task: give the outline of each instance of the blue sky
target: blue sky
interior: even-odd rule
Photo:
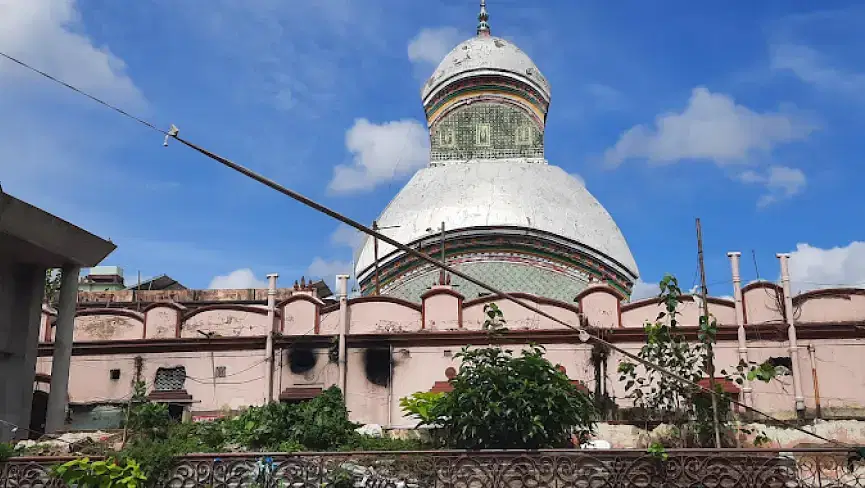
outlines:
[[[730,295],[729,250],[743,251],[743,279],[778,278],[777,252],[794,252],[791,267],[796,288],[865,283],[865,232],[858,220],[865,204],[861,188],[865,98],[864,9],[858,2],[802,3],[782,1],[742,2],[601,2],[488,0],[493,34],[513,40],[534,59],[553,86],[546,136],[547,160],[585,179],[587,188],[606,206],[626,236],[646,282],[654,282],[666,272],[677,274],[687,289],[693,284],[697,264],[694,217],[702,217],[710,292]],[[419,86],[450,48],[474,33],[478,3],[472,0],[254,0],[243,2],[208,0],[123,2],[56,0],[41,2],[0,0],[0,49],[167,128],[176,123],[184,137],[261,172],[360,221],[371,222],[427,157]],[[279,272],[283,284],[311,274],[329,279],[349,265],[356,236],[327,219],[174,143],[164,149],[161,136],[7,62],[0,62],[0,180],[5,190],[115,242],[119,247],[106,263],[123,266],[128,276],[168,274],[191,287],[257,285],[268,272]]]

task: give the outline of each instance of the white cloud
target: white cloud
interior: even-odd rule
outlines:
[[[341,223],[330,236],[330,241],[332,245],[340,247],[348,247],[353,249],[359,247],[365,238],[365,234],[364,234],[349,226]]]
[[[758,113],[736,103],[729,95],[714,93],[703,87],[698,87],[693,90],[687,106],[681,113],[668,113],[657,116],[653,128],[638,124],[622,134],[616,144],[605,152],[605,159],[608,165],[618,165],[629,159],[642,158],[654,163],[673,163],[687,159],[712,161],[719,165],[748,163],[753,153],[768,153],[777,145],[806,138],[813,129],[811,125],[790,115],[778,112]]]
[[[338,260],[326,260],[320,257],[315,257],[307,270],[307,274],[311,277],[321,279],[331,284],[335,289],[336,285],[335,276],[341,274],[350,275],[352,266],[349,262]]]
[[[217,276],[213,278],[209,285],[209,289],[258,289],[267,288],[267,282],[256,278],[252,270],[248,268],[244,268],[233,271],[226,275]]]
[[[798,169],[781,166],[771,166],[765,174],[761,174],[751,170],[745,171],[739,175],[739,179],[746,183],[765,185],[767,192],[758,199],[757,206],[762,208],[781,200],[791,198],[801,192],[807,186],[807,179],[804,173]]]
[[[438,28],[423,28],[409,43],[407,49],[409,60],[413,63],[423,66],[424,68],[438,65],[445,56],[462,40],[459,32],[456,28],[450,27],[440,27]]]
[[[804,243],[797,244],[795,251],[791,252],[791,256],[789,261],[791,284],[794,293],[812,289],[846,287],[865,287],[865,241],[853,241],[848,246],[823,249]]]
[[[346,147],[353,155],[353,162],[349,165],[339,165],[334,168],[334,174],[328,188],[332,193],[349,193],[367,191],[382,183],[397,179],[413,172],[427,164],[429,160],[429,142],[427,129],[416,120],[407,119],[376,124],[370,122],[366,119],[358,119],[346,134]]]
[[[812,85],[821,90],[842,93],[846,95],[861,96],[865,88],[865,74],[846,71],[830,66],[819,51],[807,46],[796,44],[782,44],[773,47],[771,51],[771,69],[778,71],[786,71],[791,73],[803,82]]]
[[[143,104],[143,97],[126,72],[126,64],[105,46],[96,47],[92,41],[81,33],[81,22],[74,0],[34,1],[0,0],[0,45],[6,53],[77,87],[113,102],[123,104],[127,107]],[[4,59],[0,64],[0,87],[9,90],[11,85],[26,89],[35,82],[34,74]]]
[[[639,279],[633,284],[630,301],[633,302],[645,299],[657,297],[660,293],[659,283],[648,283]]]

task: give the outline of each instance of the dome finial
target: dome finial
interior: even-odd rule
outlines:
[[[478,22],[477,33],[480,36],[491,36],[490,27],[488,23],[489,17],[488,13],[486,9],[486,0],[480,0],[480,12],[478,16],[479,24]]]

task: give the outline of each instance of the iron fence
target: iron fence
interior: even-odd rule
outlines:
[[[852,451],[841,449],[801,449],[779,450],[757,449],[693,450],[667,450],[665,458],[638,450],[457,451],[321,453],[271,453],[195,454],[181,457],[166,478],[165,487],[260,487],[265,488],[288,487],[380,487],[384,488],[445,487],[463,488],[500,487],[627,487],[736,488],[865,487],[865,462]],[[13,458],[0,465],[0,488],[63,487],[63,483],[51,477],[51,467],[71,458]]]

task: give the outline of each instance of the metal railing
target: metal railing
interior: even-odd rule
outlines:
[[[195,454],[181,457],[166,478],[165,486],[174,487],[346,487],[472,487],[635,487],[777,488],[814,487],[865,487],[865,462],[848,449],[810,449],[780,450],[758,449],[671,449],[662,455],[651,455],[641,450],[589,450],[365,452],[339,453],[257,453]],[[13,458],[0,464],[0,488],[61,487],[62,483],[50,477],[51,467],[72,458]]]

